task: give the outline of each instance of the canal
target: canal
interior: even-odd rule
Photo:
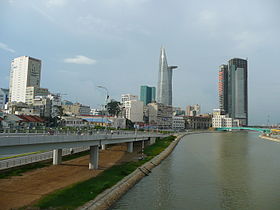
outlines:
[[[222,133],[200,134],[189,135],[185,136],[179,143],[171,155],[158,166],[154,168],[151,174],[143,179],[136,185],[114,205],[111,209],[143,209],[147,210],[154,209],[162,210],[181,209],[260,209],[280,209],[280,144],[276,142],[268,141],[258,138],[259,133],[247,132],[226,132]]]

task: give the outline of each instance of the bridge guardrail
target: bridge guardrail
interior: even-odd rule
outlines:
[[[29,155],[21,157],[14,158],[3,160],[0,161],[0,170],[3,170],[15,167],[24,165],[41,161],[46,160],[51,160],[53,157],[53,151],[47,151],[49,152],[44,152],[42,153]],[[73,153],[78,153],[84,151],[89,150],[89,147],[79,147],[77,148],[73,148]],[[71,154],[71,150],[69,149],[63,149],[62,154],[63,156]]]

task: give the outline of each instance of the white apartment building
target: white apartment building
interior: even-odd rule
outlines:
[[[12,60],[10,73],[9,102],[26,102],[26,88],[30,86],[39,87],[40,87],[41,65],[41,61],[37,59],[31,57],[25,56],[21,56]]]
[[[181,130],[185,129],[185,120],[183,116],[173,116],[172,119],[172,129],[175,130]]]
[[[47,88],[43,88],[31,86],[27,87],[26,88],[26,93],[25,102],[30,105],[31,104],[33,104],[33,102],[35,98],[35,97],[40,96],[41,96],[45,97],[49,95],[49,92]]]
[[[138,96],[137,95],[127,94],[122,94],[121,97],[121,102],[123,105],[126,101],[137,100],[138,100]]]
[[[143,113],[144,105],[143,101],[133,100],[128,100],[130,101],[125,101],[124,105],[125,109],[125,117],[133,122],[143,122]]]
[[[239,127],[239,120],[238,120],[228,117],[228,115],[222,115],[220,109],[215,109],[213,113],[212,123],[212,127],[217,128],[225,127],[226,128],[235,127]]]

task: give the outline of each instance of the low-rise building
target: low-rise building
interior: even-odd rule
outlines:
[[[44,128],[46,124],[45,120],[38,116],[26,115],[17,115],[17,117],[21,118],[21,119],[19,123],[19,127],[21,128],[28,129],[37,128],[39,127]]]
[[[15,114],[21,111],[22,109],[26,108],[28,109],[33,107],[25,103],[21,102],[17,102],[13,101],[15,102],[9,102],[8,104],[8,108],[7,113],[10,114]]]
[[[233,127],[237,127],[241,126],[238,124],[240,124],[239,120],[231,118],[227,115],[222,114],[222,111],[219,109],[215,109],[213,113],[212,124],[213,127],[215,128],[219,128],[223,127],[228,128]]]
[[[209,115],[200,115],[198,116],[184,116],[185,121],[186,129],[207,129],[211,127],[212,125],[212,117]]]
[[[83,105],[79,103],[76,103],[72,105],[62,105],[63,111],[64,114],[69,115],[79,116],[80,115],[89,115],[90,113],[90,106]]]
[[[69,116],[62,116],[61,119],[61,126],[70,127],[82,127],[87,125],[87,124],[83,119],[75,117]]]
[[[173,116],[172,119],[172,129],[175,130],[184,130],[185,128],[185,120],[183,116]]]
[[[13,114],[20,115],[29,115],[36,116],[40,116],[40,110],[36,109],[33,108],[33,106],[29,108],[22,108],[21,110],[15,111],[15,113]]]
[[[93,116],[90,115],[86,116],[77,116],[87,122],[88,125],[92,126],[96,126],[111,127],[112,121],[109,119],[112,117],[100,115]]]
[[[5,129],[19,129],[20,127],[20,121],[23,120],[16,115],[12,114],[7,114],[3,117],[2,124],[2,128]]]

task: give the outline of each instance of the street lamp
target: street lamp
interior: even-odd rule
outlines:
[[[107,105],[109,97],[109,93],[107,88],[103,86],[97,86],[97,88],[104,89],[106,92],[106,97],[105,102]]]
[[[106,87],[102,86],[98,86],[96,87],[102,89],[106,91],[106,95],[104,109],[101,111],[104,111],[104,113],[102,113],[102,120],[103,122],[101,123],[105,123],[104,122],[103,114],[104,115],[106,111],[106,105],[108,104],[109,94],[108,89]],[[105,128],[107,127],[106,125]]]

